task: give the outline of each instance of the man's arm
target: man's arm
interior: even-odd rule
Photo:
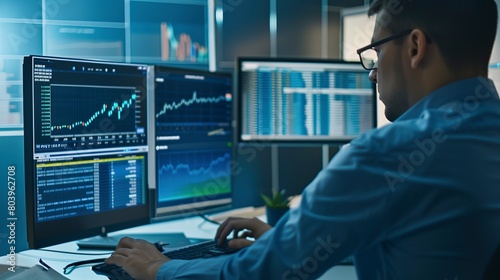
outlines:
[[[317,278],[332,266],[364,248],[371,245],[383,236],[383,232],[386,228],[391,196],[391,191],[383,175],[383,164],[372,161],[382,158],[378,155],[367,155],[366,150],[351,147],[342,150],[305,190],[299,207],[291,210],[281,219],[273,229],[268,230],[252,245],[232,255],[215,258],[188,261],[174,260],[163,265],[158,272],[157,279],[296,279]],[[227,234],[229,229],[220,229]],[[234,228],[238,231],[242,228],[238,226]]]

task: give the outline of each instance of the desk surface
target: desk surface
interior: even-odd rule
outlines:
[[[40,257],[50,266],[57,271],[62,274],[64,266],[72,262],[90,259],[105,258],[112,252],[108,251],[84,250],[79,250],[75,242],[69,242],[58,245],[49,247],[44,249],[66,252],[68,253],[61,253],[43,250],[29,250],[21,252],[16,255],[16,265],[30,267],[38,263]],[[155,223],[125,230],[114,233],[113,234],[155,233],[167,232],[183,232],[188,238],[213,238],[218,226],[205,221],[199,217],[190,217],[188,218]],[[331,269],[323,275],[320,279],[332,279],[355,280],[357,279],[353,266],[338,266]],[[108,279],[105,277],[96,275],[91,269],[91,265],[80,266],[73,270],[70,274],[65,276],[71,279]],[[7,264],[7,256],[2,256],[0,260],[2,264]]]

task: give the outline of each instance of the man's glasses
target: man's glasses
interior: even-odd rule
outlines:
[[[412,29],[410,29],[390,36],[375,42],[371,44],[357,50],[359,56],[363,67],[367,70],[372,70],[377,69],[378,65],[378,54],[374,47],[378,46],[400,37],[408,34],[412,32]]]

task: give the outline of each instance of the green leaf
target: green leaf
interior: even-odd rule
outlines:
[[[279,192],[275,190],[272,191],[272,197],[262,194],[261,195],[262,198],[267,207],[274,208],[288,208],[290,203],[289,199],[285,197],[285,190],[283,189]]]
[[[263,199],[265,204],[267,205],[265,206],[272,207],[274,203],[273,202],[267,195],[261,194],[262,199]]]

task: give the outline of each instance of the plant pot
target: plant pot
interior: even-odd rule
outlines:
[[[276,208],[266,207],[266,213],[267,223],[272,226],[274,226],[278,221],[289,209],[290,208]]]

